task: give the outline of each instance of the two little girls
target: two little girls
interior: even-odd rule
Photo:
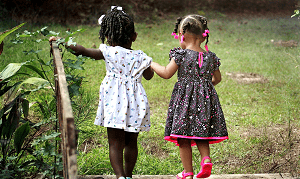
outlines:
[[[147,56],[143,51],[131,49],[132,42],[136,40],[137,36],[132,18],[119,7],[111,7],[113,8],[98,20],[101,25],[100,36],[102,43],[98,49],[90,49],[79,45],[67,47],[72,49],[76,55],[82,55],[91,57],[97,60],[104,59],[106,66],[106,75],[100,86],[99,101],[95,124],[107,127],[110,162],[118,179],[130,179],[138,156],[137,140],[139,132],[150,130],[150,110],[146,94],[141,82],[142,76],[148,81],[153,77],[154,71],[163,78],[171,78],[178,69],[178,80],[175,85],[170,101],[165,131],[165,139],[174,143],[179,146],[180,154],[184,170],[175,177],[179,178],[193,178],[192,155],[191,146],[197,145],[202,158],[201,170],[195,177],[200,178],[210,177],[212,166],[208,144],[217,143],[228,138],[225,121],[219,100],[214,86],[221,81],[220,65],[219,58],[213,53],[208,50],[206,44],[206,51],[199,47],[201,43],[208,39],[207,21],[203,16],[193,15],[178,19],[173,34],[179,41],[181,48],[175,48],[170,51],[170,63],[165,67],[153,62],[151,57]],[[56,40],[52,36],[49,41]],[[104,44],[105,38],[109,46]],[[179,35],[175,34],[179,31]]]

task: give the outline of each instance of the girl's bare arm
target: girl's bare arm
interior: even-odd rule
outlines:
[[[68,46],[65,47],[68,48],[69,48],[73,50],[75,55],[82,55],[88,57],[94,58],[96,60],[104,59],[104,57],[102,53],[99,49],[86,48],[78,44],[76,46],[72,45]],[[49,42],[55,41],[59,38],[53,36],[49,38]]]
[[[66,47],[71,49],[75,52],[73,53],[78,56],[78,55],[82,55],[88,57],[94,58],[96,60],[104,59],[104,57],[101,51],[99,50],[101,49],[98,49],[86,48],[78,44],[75,46],[73,45]]]
[[[215,87],[220,81],[221,83],[221,73],[219,69],[213,72],[212,82]]]
[[[173,58],[172,58],[170,62],[166,67],[162,66],[155,62],[153,62],[151,63],[151,67],[155,72],[156,73],[161,77],[165,79],[168,79],[172,77],[176,72],[178,68],[178,66],[175,62]]]

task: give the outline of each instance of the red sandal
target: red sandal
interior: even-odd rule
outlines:
[[[204,162],[205,159],[209,159],[211,161],[210,157],[207,156],[203,158],[201,162],[201,170],[196,176],[196,178],[206,178],[210,176],[211,174],[211,172],[213,164],[211,162],[205,163]]]
[[[185,169],[183,172],[176,175],[176,178],[179,179],[186,179],[186,177],[195,175],[192,173],[194,172],[191,172],[185,173]],[[181,177],[177,175],[182,174],[182,177]]]

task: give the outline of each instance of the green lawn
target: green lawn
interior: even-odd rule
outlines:
[[[300,169],[299,146],[300,132],[299,127],[300,81],[300,44],[296,47],[275,46],[273,42],[293,40],[300,43],[300,20],[288,17],[242,18],[228,18],[212,14],[206,14],[209,20],[208,26],[210,30],[209,49],[217,54],[221,61],[222,82],[216,86],[226,119],[229,135],[229,140],[216,144],[211,145],[211,155],[214,165],[212,174],[239,173],[291,173],[295,176],[299,176]],[[139,157],[133,174],[161,175],[166,174],[177,174],[183,170],[180,160],[178,148],[171,143],[164,141],[163,137],[169,99],[176,79],[176,75],[168,80],[161,79],[156,75],[149,81],[142,81],[150,102],[152,126],[150,132],[144,132],[139,134]],[[80,76],[86,76],[83,89],[87,92],[85,98],[92,101],[92,112],[89,117],[79,124],[77,128],[81,130],[78,149],[78,166],[80,175],[113,174],[108,155],[108,146],[105,128],[93,125],[97,103],[99,86],[105,75],[105,64],[101,61],[89,61],[84,64],[85,70],[80,72]],[[161,20],[154,24],[136,23],[136,29],[138,36],[137,40],[133,45],[133,49],[140,49],[152,57],[154,61],[164,65],[168,65],[168,55],[171,48],[179,46],[178,42],[171,35],[176,17],[172,17],[167,20]],[[49,46],[47,42],[43,42],[38,45],[32,45],[31,41],[20,45],[13,45],[8,41],[13,37],[8,37],[5,41],[4,51],[0,58],[2,70],[9,62],[17,62],[26,61],[29,57],[23,55],[22,50],[39,49],[45,50],[40,54],[45,60],[49,60]],[[99,46],[100,41],[98,35],[99,27],[85,26],[70,26],[73,31],[83,28],[87,31],[76,35],[75,41],[87,47]],[[268,83],[240,83],[230,77],[227,73],[252,73],[260,75],[267,79]],[[195,173],[199,171],[200,157],[195,147],[194,152],[194,159]],[[49,30],[64,31],[65,27],[54,25],[49,25]],[[26,25],[21,29],[37,29],[41,27]],[[75,58],[69,54],[69,58]]]

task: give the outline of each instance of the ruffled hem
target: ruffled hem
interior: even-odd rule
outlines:
[[[176,144],[176,146],[179,146],[177,139],[180,138],[189,139],[193,140],[191,142],[191,146],[195,146],[196,144],[196,142],[192,139],[205,140],[209,140],[209,144],[213,144],[221,142],[224,140],[229,139],[228,136],[218,137],[201,137],[191,136],[187,136],[177,135],[171,134],[171,136],[165,136],[164,139],[168,141],[172,142]]]
[[[95,121],[94,124],[97,125],[102,126],[107,128],[111,128],[122,129],[127,132],[132,132],[136,133],[143,132],[149,132],[150,130],[150,126],[152,125],[148,124],[150,125],[145,125],[138,127],[126,127],[123,125],[104,125],[101,123],[98,122],[100,121]]]

